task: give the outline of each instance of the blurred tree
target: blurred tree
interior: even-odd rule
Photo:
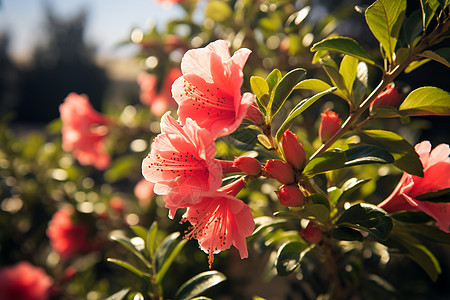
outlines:
[[[84,36],[87,13],[84,9],[72,18],[66,19],[58,17],[50,7],[46,5],[46,23],[45,27],[47,39],[35,48],[33,59],[33,67],[24,73],[24,80],[22,88],[22,99],[17,110],[18,114],[17,121],[47,122],[59,116],[58,107],[65,97],[71,92],[83,93],[88,94],[95,108],[99,108],[107,82],[106,72],[95,64],[94,58],[95,48],[85,43]]]

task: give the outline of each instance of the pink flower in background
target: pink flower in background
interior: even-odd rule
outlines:
[[[208,129],[214,137],[227,135],[236,130],[246,115],[248,109],[254,102],[254,95],[250,93],[241,94],[241,86],[243,82],[243,67],[251,51],[245,48],[237,50],[231,58],[227,42],[223,40],[218,40],[203,48],[187,51],[182,60],[181,67],[183,75],[175,81],[172,87],[172,95],[179,105],[178,114],[183,126],[188,118],[195,120],[200,127]]]
[[[400,181],[395,189],[389,197],[377,206],[391,213],[407,210],[420,210],[426,213],[435,219],[440,229],[446,232],[450,232],[450,203],[434,203],[425,201],[421,201],[414,199],[419,195],[443,189],[450,188],[450,159],[449,161],[450,147],[446,144],[440,144],[431,151],[431,144],[427,141],[423,141],[415,146],[415,150],[419,155],[423,166],[424,178],[404,173]]]
[[[338,116],[338,114],[328,109],[327,109],[322,113],[321,114],[321,122],[319,128],[319,137],[322,142],[322,143],[326,143],[340,128],[341,123],[341,119]]]
[[[238,192],[245,186],[244,180],[241,179],[221,188],[214,192],[210,192],[203,195],[200,202],[189,207],[183,217],[183,221],[189,221],[193,226],[187,234],[186,238],[193,238],[197,239],[202,250],[208,254],[209,258],[208,262],[211,269],[214,258],[214,255],[229,248],[233,245],[238,249],[242,259],[248,257],[248,253],[246,241],[246,237],[252,234],[255,224],[253,216],[250,207],[241,200],[235,197]]]
[[[86,95],[79,95],[75,93],[71,93],[66,98],[63,104],[59,107],[62,123],[62,146],[65,151],[72,152],[75,158],[83,165],[93,165],[98,169],[104,169],[108,167],[110,163],[110,156],[105,149],[104,140],[108,133],[108,129],[105,125],[109,124],[104,116],[93,109]]]
[[[168,72],[163,82],[159,93],[157,93],[157,88],[158,80],[156,76],[152,74],[145,73],[141,73],[138,77],[137,81],[141,89],[140,99],[143,104],[149,106],[151,111],[153,115],[159,116],[163,115],[168,109],[177,107],[177,103],[173,100],[171,92],[171,87],[173,83],[176,79],[182,75],[179,69],[175,68],[171,68]]]
[[[136,185],[134,189],[134,195],[138,198],[139,202],[142,206],[147,206],[150,202],[154,194],[153,190],[154,188],[155,183],[147,181],[146,179],[141,179]]]
[[[215,144],[213,139],[208,130],[199,127],[195,122],[188,118],[182,128],[178,122],[172,118],[169,112],[162,117],[161,124],[161,133],[155,139],[152,145],[150,154],[143,160],[142,167],[143,176],[149,181],[155,183],[154,192],[160,195],[168,195],[164,197],[166,203],[166,207],[170,210],[169,216],[173,218],[175,211],[179,208],[186,207],[197,203],[201,193],[209,191],[215,191],[221,184],[222,169],[219,163],[213,159],[216,152]]]
[[[45,300],[49,299],[49,295],[50,289],[53,284],[52,278],[48,276],[42,268],[34,266],[27,262],[22,261],[13,266],[0,268],[0,299],[5,300]]]
[[[73,219],[75,212],[72,207],[65,207],[56,212],[49,223],[47,231],[47,235],[49,238],[52,246],[58,254],[60,254],[62,258],[69,259],[75,255],[81,253],[87,253],[94,250],[95,246],[89,239],[90,230],[86,225],[77,223]]]

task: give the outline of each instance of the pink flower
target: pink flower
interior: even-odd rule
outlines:
[[[211,269],[214,258],[214,255],[229,248],[233,245],[238,249],[242,259],[248,257],[248,252],[245,238],[252,234],[255,224],[254,220],[250,207],[234,196],[245,186],[243,179],[240,179],[215,191],[203,195],[199,203],[189,207],[183,217],[183,221],[188,221],[193,225],[186,237],[188,239],[193,238],[197,239],[202,250],[208,254],[209,258],[208,262]]]
[[[254,102],[254,95],[250,93],[241,94],[241,86],[243,82],[243,67],[251,51],[244,48],[236,51],[231,58],[227,42],[223,40],[218,40],[203,48],[187,51],[182,60],[181,67],[183,75],[174,82],[172,89],[173,96],[179,105],[178,114],[182,124],[186,123],[187,117],[195,120],[200,127],[208,129],[214,137],[225,136],[238,128],[246,114],[248,109]]]
[[[296,169],[301,170],[305,167],[306,163],[306,154],[304,148],[298,140],[296,135],[289,130],[287,130],[283,133],[282,146],[283,152],[287,162]]]
[[[280,182],[280,183],[287,184],[291,184],[295,182],[295,173],[293,167],[289,164],[281,160],[275,159],[271,159],[266,161],[266,163],[264,167],[264,171],[266,172],[266,177],[273,178]]]
[[[173,100],[171,92],[171,87],[173,83],[176,79],[182,75],[179,69],[175,68],[169,69],[169,71],[164,80],[161,88],[159,93],[157,93],[157,88],[158,80],[156,76],[152,74],[145,73],[141,73],[138,77],[137,81],[140,86],[141,90],[140,98],[142,103],[150,107],[152,114],[160,116],[168,110],[168,109],[176,107],[176,102]]]
[[[319,243],[322,239],[323,235],[321,230],[313,221],[309,221],[308,225],[307,226],[304,230],[300,231],[300,235],[302,235],[305,240],[311,243],[315,243],[315,244]]]
[[[142,206],[147,206],[150,202],[154,194],[153,191],[155,183],[147,181],[146,179],[141,179],[136,185],[134,189],[134,194],[139,201]]]
[[[142,167],[143,176],[149,181],[155,183],[154,192],[160,195],[168,195],[164,197],[166,203],[166,207],[170,210],[169,216],[173,218],[175,211],[179,208],[186,207],[197,203],[202,192],[215,191],[221,184],[222,169],[219,163],[213,159],[216,152],[215,144],[213,139],[208,130],[199,127],[195,122],[188,118],[182,128],[167,112],[162,118],[161,123],[161,133],[154,140],[151,151],[147,157],[143,160]]]
[[[394,107],[398,106],[401,100],[402,96],[397,90],[393,84],[389,84],[384,90],[377,95],[375,99],[371,102],[370,107],[370,111],[372,111],[374,106],[375,107],[386,106],[390,107]]]
[[[440,229],[446,232],[450,232],[450,203],[435,203],[424,201],[416,200],[415,197],[426,193],[443,189],[450,188],[450,159],[449,161],[450,147],[446,144],[440,144],[431,151],[431,144],[427,141],[423,141],[415,146],[415,150],[419,155],[423,166],[424,178],[404,173],[400,181],[395,189],[389,197],[377,206],[391,213],[406,210],[421,210],[435,219]]]
[[[299,206],[303,203],[304,199],[304,195],[303,194],[297,185],[291,184],[293,185],[282,185],[279,190],[280,191],[275,192],[280,200],[280,202],[283,206],[287,206],[292,207]]]
[[[329,111],[329,109],[327,109],[322,113],[321,114],[321,122],[319,128],[319,136],[322,143],[326,143],[340,128],[341,120],[338,116],[338,114],[332,111]]]
[[[0,299],[5,300],[44,300],[49,299],[50,286],[51,287],[53,283],[52,278],[48,276],[42,268],[34,266],[27,262],[23,261],[13,266],[0,268]]]
[[[262,169],[261,164],[257,159],[252,157],[241,156],[235,158],[233,165],[240,170],[245,173],[251,175],[256,175],[260,174]]]
[[[256,100],[254,100],[251,106],[248,108],[247,113],[245,117],[245,119],[249,120],[254,123],[254,124],[261,125],[265,123],[265,117],[264,115],[259,108],[257,103]]]
[[[52,219],[49,223],[47,231],[47,235],[49,238],[52,246],[58,254],[60,254],[63,259],[68,259],[77,254],[83,253],[87,253],[95,249],[95,245],[89,239],[90,230],[85,224],[77,223],[72,219],[75,217],[75,210],[71,207],[66,207],[61,209],[53,215]]]
[[[66,98],[63,104],[59,107],[62,123],[62,146],[64,150],[73,154],[82,165],[93,165],[98,169],[104,169],[108,167],[110,163],[110,157],[105,148],[104,139],[108,132],[107,126],[108,122],[104,116],[94,110],[89,101],[87,95],[79,95],[75,93],[71,93]]]

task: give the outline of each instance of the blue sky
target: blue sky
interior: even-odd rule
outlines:
[[[11,32],[11,54],[18,57],[28,55],[35,44],[44,37],[42,29],[44,22],[44,3],[49,3],[59,16],[68,17],[75,15],[83,8],[88,8],[88,16],[86,34],[86,40],[90,43],[96,45],[101,54],[114,57],[122,55],[121,50],[117,50],[114,46],[128,37],[133,28],[145,28],[150,23],[163,24],[168,20],[182,15],[181,9],[176,6],[163,5],[153,0],[1,0],[0,13],[0,32],[7,30]]]

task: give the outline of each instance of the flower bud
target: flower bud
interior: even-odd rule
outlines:
[[[295,134],[288,130],[286,130],[283,135],[282,143],[282,147],[286,161],[296,169],[300,170],[304,168],[306,163],[306,154],[304,148],[298,140]]]
[[[322,233],[321,229],[316,226],[313,221],[310,221],[307,226],[303,231],[300,231],[300,235],[302,235],[305,240],[309,242],[317,244],[318,243],[322,240]]]
[[[293,167],[287,163],[281,160],[273,159],[267,161],[265,167],[264,165],[264,169],[267,173],[268,177],[273,178],[279,181],[280,183],[285,184],[291,184],[295,182],[295,176]]]
[[[252,157],[239,156],[241,157],[236,157],[234,161],[233,166],[239,169],[243,172],[249,175],[258,175],[261,171],[261,163],[256,159]]]
[[[256,102],[256,100],[254,100],[252,104],[248,109],[246,114],[245,119],[247,119],[258,125],[264,124],[265,122],[265,117],[259,108]]]
[[[338,116],[338,114],[328,109],[327,109],[322,113],[321,114],[321,122],[319,128],[319,136],[322,142],[322,143],[326,143],[340,128],[341,123],[341,119]]]
[[[282,185],[278,191],[275,192],[280,200],[280,201],[283,206],[289,206],[293,207],[295,206],[299,206],[303,203],[304,197],[303,193],[300,190],[297,185]]]
[[[397,90],[393,84],[389,84],[384,90],[377,95],[375,99],[371,102],[370,107],[370,111],[372,111],[374,107],[386,106],[390,107],[394,107],[398,106],[401,100],[402,96]]]

